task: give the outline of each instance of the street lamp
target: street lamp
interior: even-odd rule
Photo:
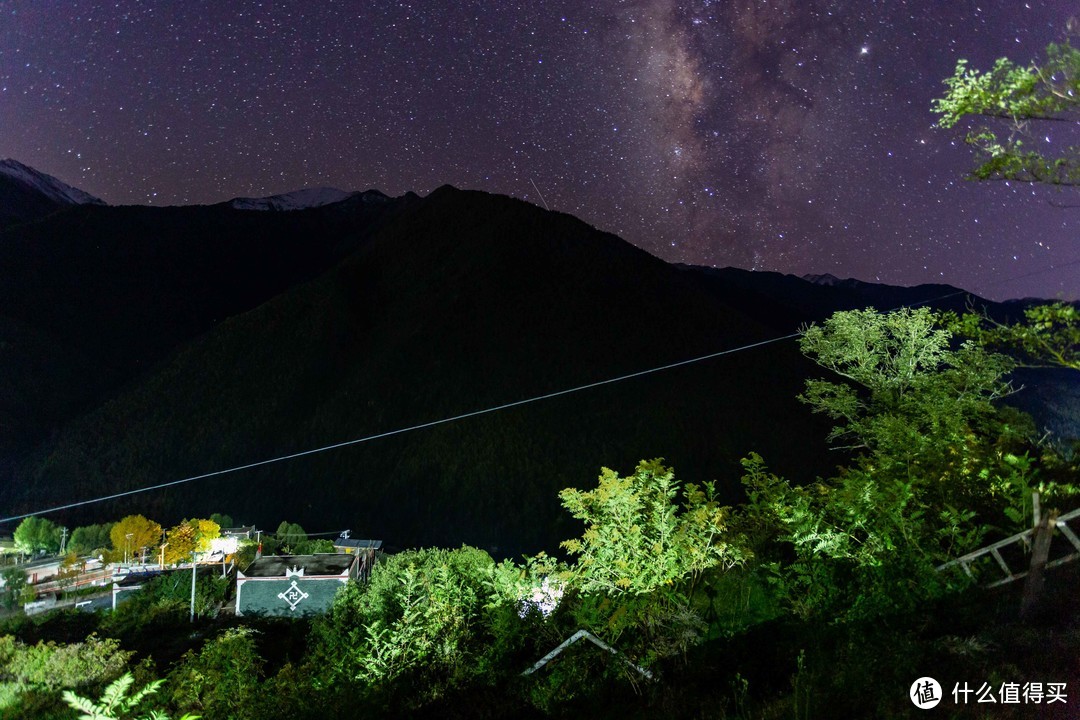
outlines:
[[[125,565],[128,564],[128,557],[130,541],[133,536],[133,533],[127,533],[125,536],[125,554],[124,559]]]

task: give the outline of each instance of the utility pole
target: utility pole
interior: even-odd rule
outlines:
[[[194,623],[195,605],[196,581],[196,570],[197,566],[196,559],[196,550],[193,549],[192,554],[192,577],[191,594],[190,617],[190,622]]]

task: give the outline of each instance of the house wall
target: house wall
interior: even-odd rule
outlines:
[[[237,587],[237,614],[294,617],[307,616],[323,613],[329,609],[338,590],[347,582],[348,578],[342,577],[308,578],[302,577],[291,577],[287,579],[277,578],[246,578],[239,581]],[[298,591],[308,594],[306,598],[299,599],[295,604],[295,609],[291,609],[289,601],[278,596],[284,593],[291,593],[294,580]]]

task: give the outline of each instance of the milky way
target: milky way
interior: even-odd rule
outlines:
[[[1075,3],[1060,1],[913,2],[856,0],[519,2],[192,2],[170,3],[0,2],[0,157],[13,157],[114,203],[171,204],[204,203],[320,185],[424,194],[444,183],[508,194],[577,215],[670,261],[844,276],[901,284],[948,282],[997,298],[1027,295],[1080,297],[1080,211],[1054,207],[1074,198],[1038,188],[963,182],[970,158],[958,134],[935,129],[929,107],[961,56],[984,68],[1004,54],[1025,63],[1063,35]]]

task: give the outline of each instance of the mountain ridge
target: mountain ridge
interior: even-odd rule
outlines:
[[[71,207],[84,204],[105,205],[103,201],[56,178],[10,158],[0,161],[0,229],[23,223],[34,221]]]
[[[724,501],[739,500],[739,457],[759,451],[781,475],[803,479],[827,472],[838,458],[824,449],[828,424],[795,401],[804,378],[820,371],[787,340],[569,394],[563,391],[777,338],[841,309],[920,303],[961,310],[968,294],[942,286],[902,288],[849,281],[818,285],[791,275],[673,265],[570,215],[544,210],[521,200],[444,186],[429,194],[366,202],[362,194],[295,212],[250,212],[222,204],[165,208],[79,205],[0,232],[0,469],[17,480],[0,488],[0,506],[9,514],[156,484],[369,436],[396,433],[379,440],[65,513],[65,523],[95,522],[139,511],[165,523],[217,511],[266,526],[287,519],[313,529],[349,527],[398,545],[473,543],[503,555],[547,549],[579,532],[559,509],[557,490],[591,485],[601,465],[627,471],[643,457],[665,457],[688,482],[716,479]],[[478,416],[475,411],[554,394],[544,400]],[[465,415],[461,420],[403,434],[396,430]]]

